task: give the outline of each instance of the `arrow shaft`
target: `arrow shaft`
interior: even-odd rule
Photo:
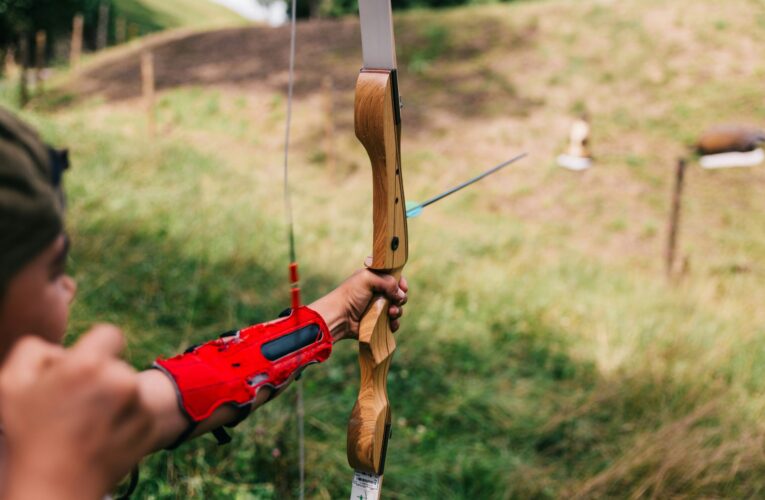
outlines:
[[[420,204],[420,207],[423,208],[440,200],[477,182],[493,174],[507,166],[527,156],[529,154],[524,152],[506,161],[499,164],[476,176],[433,197]]]

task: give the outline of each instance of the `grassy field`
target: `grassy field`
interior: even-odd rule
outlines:
[[[404,109],[403,158],[408,199],[420,200],[518,152],[529,151],[531,158],[471,190],[434,206],[410,224],[410,260],[406,272],[413,288],[389,382],[395,424],[386,469],[387,498],[723,498],[759,497],[765,493],[765,306],[765,168],[711,172],[690,166],[680,242],[687,270],[675,287],[665,281],[661,261],[674,161],[709,123],[733,121],[763,124],[765,8],[757,1],[546,1],[405,14],[396,18]],[[74,166],[67,179],[73,270],[81,286],[70,329],[73,337],[94,321],[112,321],[126,328],[132,362],[138,367],[237,325],[273,318],[288,302],[281,182],[285,61],[268,77],[238,74],[236,80],[205,79],[204,65],[190,66],[187,86],[165,79],[157,112],[160,138],[148,141],[140,101],[128,92],[110,94],[109,81],[60,108],[40,97],[24,114],[54,143],[70,145]],[[331,49],[314,43],[297,63],[301,82],[319,82],[325,74],[335,75],[335,166],[327,163],[325,98],[319,85],[298,85],[291,160],[299,255],[308,300],[328,291],[363,261],[371,245],[370,175],[365,154],[352,135],[352,83],[360,58],[352,20],[301,25],[299,37],[332,40]],[[145,461],[139,498],[283,498],[296,496],[297,468],[293,390],[236,428],[234,444],[217,448],[208,437]],[[351,473],[345,463],[345,424],[358,387],[353,344],[338,345],[331,361],[305,373],[309,498],[337,498],[347,495]],[[555,168],[552,161],[564,145],[571,116],[586,109],[592,117],[597,167],[580,175]],[[286,30],[255,30],[250,37],[287,42]]]

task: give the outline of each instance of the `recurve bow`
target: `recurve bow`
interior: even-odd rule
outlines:
[[[398,280],[408,257],[408,237],[400,152],[401,120],[391,6],[390,0],[359,0],[363,63],[356,85],[354,115],[355,133],[367,152],[371,163],[373,186],[373,238],[372,261],[368,268],[372,271],[391,274]],[[387,376],[396,344],[389,325],[388,310],[389,302],[381,297],[376,297],[365,312],[360,323],[359,340],[360,387],[358,397],[349,420],[347,438],[347,454],[349,463],[355,470],[351,495],[352,499],[378,499],[381,490],[388,440],[390,435],[391,413],[387,392]]]

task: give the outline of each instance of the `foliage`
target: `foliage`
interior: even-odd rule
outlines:
[[[86,48],[94,46],[100,6],[106,4],[109,8],[108,40],[114,40],[115,32],[115,21],[118,16],[122,18],[132,31],[126,35],[144,34],[165,29],[181,27],[206,27],[241,24],[245,20],[228,9],[207,0],[7,0],[0,0],[0,53],[10,47],[18,48],[21,37],[25,37],[29,48],[34,47],[34,33],[39,30],[46,31],[49,42],[68,38],[71,32],[73,15],[82,13],[84,21],[84,43]]]
[[[17,43],[20,36],[31,37],[36,30],[45,30],[51,38],[64,33],[68,33],[71,28],[72,18],[78,12],[90,17],[96,16],[100,0],[0,0],[0,49]]]
[[[302,18],[307,17],[317,17],[321,16],[334,17],[342,16],[350,14],[354,14],[358,12],[358,0],[307,0],[303,1],[298,1],[298,7],[297,15]],[[486,3],[501,2],[512,2],[518,0],[392,0],[393,9],[400,10],[426,8],[440,8],[453,7],[462,5]]]

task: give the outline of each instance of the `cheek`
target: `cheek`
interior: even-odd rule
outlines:
[[[4,303],[0,317],[0,352],[7,352],[19,337],[26,335],[35,335],[55,343],[60,343],[66,331],[69,312],[69,307],[68,303],[71,299],[71,294],[56,280],[36,289],[36,293],[20,294]]]
[[[46,308],[48,313],[44,328],[46,339],[59,343],[63,338],[66,331],[69,316],[70,304],[74,296],[75,288],[74,283],[70,277],[66,276],[56,280],[49,288]]]
[[[69,307],[73,294],[72,289],[62,277],[46,285],[38,303],[27,311],[27,327],[25,333],[34,333],[51,342],[60,343],[65,335],[69,316]]]

